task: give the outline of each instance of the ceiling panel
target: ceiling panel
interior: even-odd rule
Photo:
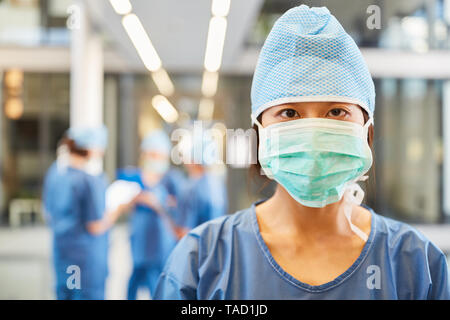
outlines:
[[[141,20],[148,34],[162,61],[164,67],[171,72],[202,72],[209,21],[211,17],[211,0],[193,0],[189,1],[171,0],[132,0],[133,11]],[[232,68],[244,49],[245,40],[249,31],[253,27],[263,2],[262,0],[248,0],[244,1],[232,0],[228,21],[228,25],[223,58],[223,69]],[[126,59],[132,69],[144,67],[139,58],[121,24],[120,17],[116,14],[107,0],[87,2],[92,19],[112,42],[114,46]]]

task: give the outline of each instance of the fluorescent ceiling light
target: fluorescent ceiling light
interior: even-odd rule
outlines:
[[[178,112],[173,106],[167,99],[167,98],[161,95],[158,95],[152,98],[152,104],[155,109],[166,122],[171,123],[175,122],[178,118]]]
[[[174,92],[174,86],[169,76],[164,68],[161,68],[156,71],[151,73],[154,82],[162,95],[167,96],[171,96]]]
[[[145,66],[148,70],[153,72],[161,68],[162,63],[156,51],[151,42],[149,37],[144,28],[138,17],[134,14],[128,14],[122,18],[122,23],[126,31],[137,51]]]
[[[214,100],[206,98],[204,98],[200,100],[198,115],[198,119],[203,120],[212,120],[214,111]]]
[[[218,71],[221,65],[222,56],[225,38],[226,33],[227,23],[226,19],[222,17],[212,17],[210,21],[207,42],[205,58],[204,65],[207,70],[211,72]]]
[[[112,6],[116,13],[121,15],[125,15],[131,12],[132,10],[132,6],[129,0],[109,0]]]
[[[212,14],[215,16],[219,16],[224,17],[228,15],[230,7],[230,0],[213,0],[212,3]]]
[[[212,97],[216,94],[217,90],[218,82],[218,72],[210,72],[205,70],[203,74],[202,87],[202,94],[206,97]]]

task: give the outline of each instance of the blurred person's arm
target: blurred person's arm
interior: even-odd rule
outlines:
[[[148,207],[154,210],[158,213],[159,213],[161,209],[161,205],[160,202],[154,193],[147,191],[142,191],[136,198],[136,202],[140,204]]]
[[[175,196],[171,194],[169,194],[167,198],[166,203],[167,207],[172,208],[176,208],[177,206],[177,200]]]
[[[188,233],[189,229],[181,226],[178,226],[173,220],[167,213],[154,193],[147,191],[145,191],[136,197],[136,202],[140,204],[151,208],[165,220],[169,224],[172,231],[175,235],[178,241]],[[173,196],[173,201],[175,201],[174,205],[176,206],[176,200]],[[169,199],[170,195],[169,195],[166,203],[171,201]]]
[[[175,235],[178,241],[179,240],[180,240],[191,230],[188,228],[180,226],[176,226],[176,228],[174,230]]]
[[[85,179],[83,181],[77,184],[76,192],[81,206],[81,211],[83,215],[82,219],[87,231],[93,235],[99,235],[107,231],[117,220],[122,214],[130,210],[135,205],[137,197],[134,197],[130,202],[123,204],[112,210],[108,210],[104,211],[104,206],[100,206],[99,200],[95,196],[96,187],[91,180]]]
[[[99,235],[105,232],[112,227],[119,217],[123,214],[131,210],[134,206],[136,202],[136,196],[133,200],[126,204],[119,205],[116,209],[108,211],[105,213],[102,219],[88,222],[87,227],[88,232],[94,235]]]

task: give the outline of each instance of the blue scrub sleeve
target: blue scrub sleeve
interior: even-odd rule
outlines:
[[[163,272],[160,276],[157,287],[155,293],[154,300],[196,300],[196,289],[183,284],[173,277]]]
[[[439,300],[450,300],[450,281],[448,273],[449,273],[446,257],[443,252],[432,243],[429,243],[428,256],[430,275],[432,282],[428,295],[428,299]]]
[[[80,189],[78,190],[78,194],[81,205],[81,211],[83,215],[83,222],[86,223],[97,221],[102,219],[103,215],[103,211],[96,197],[94,186],[90,182],[88,179],[83,179],[83,183],[79,185]]]
[[[179,242],[170,255],[167,261],[164,269],[159,278],[155,292],[154,297],[155,300],[197,300],[198,268],[198,244],[199,238],[192,234],[188,234]]]

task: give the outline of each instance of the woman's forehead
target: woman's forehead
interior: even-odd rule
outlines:
[[[298,102],[294,103],[288,103],[275,106],[268,109],[284,107],[289,107],[298,109],[305,108],[303,109],[318,108],[327,108],[337,106],[345,106],[349,107],[360,108],[358,105],[350,103],[342,102]]]

